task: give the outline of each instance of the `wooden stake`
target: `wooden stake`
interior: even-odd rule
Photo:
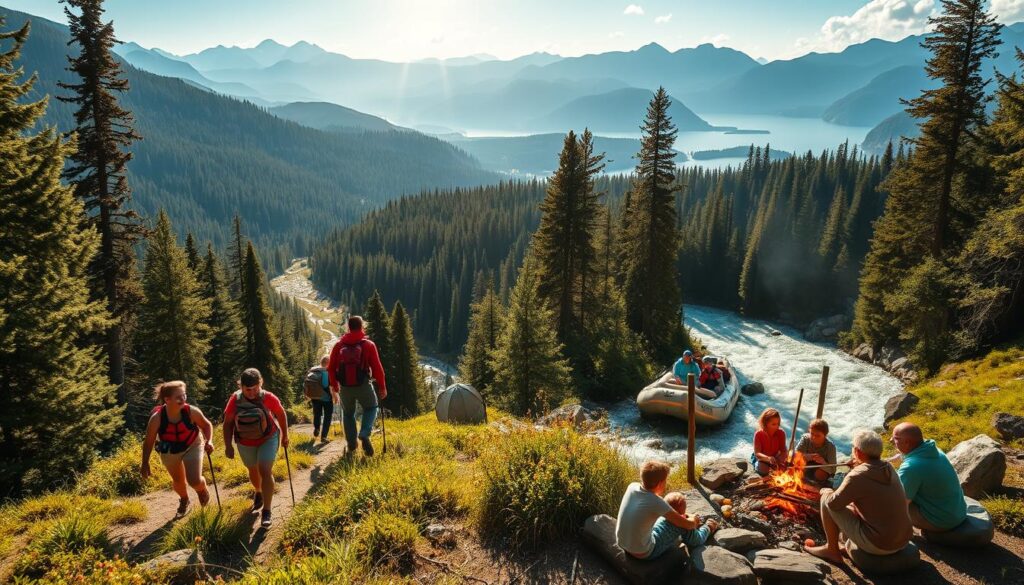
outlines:
[[[697,482],[695,474],[695,433],[696,429],[695,414],[695,378],[693,373],[687,373],[687,382],[688,396],[687,400],[688,416],[688,433],[687,472],[688,483],[695,486]]]
[[[824,408],[826,392],[830,369],[828,365],[824,365],[822,371],[816,415],[815,418],[822,418]]]
[[[795,415],[793,425],[789,449],[789,463],[792,464],[792,460],[794,456],[795,434],[796,436],[798,421],[805,389],[801,388]]]

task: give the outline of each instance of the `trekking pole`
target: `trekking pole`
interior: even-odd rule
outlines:
[[[288,451],[288,447],[285,445],[284,449],[286,460],[286,466],[293,505],[295,505],[295,496],[290,467],[290,461]]]
[[[219,491],[215,477],[214,467],[211,454],[208,452],[206,453],[210,468],[211,478],[214,487],[218,508],[219,511],[221,511],[221,502],[219,496]]]
[[[386,454],[387,452],[386,431],[385,426],[386,410],[381,405],[380,409],[381,415],[381,424],[383,447],[383,453]]]

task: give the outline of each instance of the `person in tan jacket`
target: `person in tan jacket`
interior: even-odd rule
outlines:
[[[825,545],[804,547],[808,553],[838,564],[843,562],[840,544],[840,533],[845,536],[843,542],[851,541],[868,554],[887,555],[899,552],[911,541],[913,530],[906,503],[906,496],[896,470],[886,461],[880,459],[883,444],[880,436],[872,431],[862,430],[855,434],[853,440],[853,456],[856,464],[837,490],[821,489],[821,517],[827,540]]]

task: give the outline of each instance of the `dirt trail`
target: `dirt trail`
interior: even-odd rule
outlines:
[[[171,488],[147,494],[138,498],[147,508],[148,516],[143,522],[111,529],[111,538],[121,546],[122,553],[133,559],[141,559],[152,555],[156,550],[160,541],[175,524],[182,520],[175,517],[178,498]],[[260,563],[267,558],[282,535],[284,526],[293,507],[287,480],[277,483],[277,490],[272,504],[273,524],[269,529],[264,529],[258,525],[259,514],[253,514],[253,530],[246,545],[247,553]],[[333,440],[325,445],[318,443],[312,467],[301,470],[292,468],[292,477],[296,502],[300,502],[319,479],[326,468],[344,454],[344,441],[333,435],[337,430],[336,425],[332,433]],[[233,488],[220,487],[220,497],[222,504],[233,497],[251,497],[252,487],[247,483]],[[291,433],[312,435],[312,427],[308,423],[290,426]],[[216,506],[216,501],[211,484],[211,506]],[[198,508],[194,492],[190,491],[194,507]],[[154,469],[155,474],[163,470]],[[204,470],[208,467],[204,462]]]

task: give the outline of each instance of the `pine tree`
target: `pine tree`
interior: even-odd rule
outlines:
[[[663,87],[659,89],[649,106],[644,124],[636,175],[625,212],[625,230],[620,241],[623,249],[621,271],[626,296],[629,327],[642,336],[657,361],[665,363],[676,353],[679,346],[687,343],[682,325],[682,302],[676,265],[680,239],[677,224],[675,193],[679,188],[675,181],[675,153],[672,149],[677,132],[668,114],[670,100]]]
[[[413,334],[411,321],[401,302],[396,302],[390,317],[390,326],[391,332],[390,341],[393,363],[392,374],[387,375],[388,409],[402,417],[415,416],[421,412],[426,401],[426,392],[422,372],[419,365],[419,355]]]
[[[260,370],[264,379],[264,386],[275,393],[286,406],[291,404],[294,391],[279,341],[273,315],[268,304],[265,276],[252,243],[248,242],[246,252],[242,283],[241,312],[243,324],[246,329],[246,367],[254,367]]]
[[[242,283],[244,275],[246,256],[245,249],[246,245],[246,241],[242,233],[241,222],[241,218],[236,214],[233,219],[232,226],[233,226],[232,239],[229,250],[229,264],[231,281],[230,282],[231,295],[236,298],[240,297],[242,293]]]
[[[212,245],[208,245],[201,272],[203,295],[210,304],[210,316],[206,323],[212,333],[210,350],[207,356],[207,367],[210,389],[208,393],[207,403],[221,409],[235,389],[234,381],[242,369],[245,358],[245,347],[246,331],[240,318],[238,305],[229,295],[224,267],[213,251]]]
[[[460,375],[468,383],[483,394],[493,385],[494,373],[491,356],[496,347],[498,336],[504,325],[504,308],[491,280],[481,299],[471,305],[471,313],[469,334],[459,364]]]
[[[532,259],[528,257],[524,262],[510,295],[510,302],[503,328],[497,339],[491,367],[495,374],[490,396],[495,405],[519,416],[530,414],[537,416],[545,413],[571,394],[572,372],[568,361],[562,357],[562,345],[558,342],[553,314],[538,294],[539,279]]]
[[[143,374],[149,383],[179,379],[186,382],[191,398],[199,403],[205,399],[208,386],[206,375],[208,363],[205,355],[210,349],[211,332],[207,322],[210,317],[210,303],[203,295],[200,283],[189,266],[186,251],[178,246],[167,214],[160,210],[155,229],[148,241],[142,280],[145,299],[140,306],[138,336],[136,343],[137,354]],[[140,403],[150,400],[147,395]]]
[[[202,267],[202,262],[192,233],[188,232],[186,236],[185,245],[185,251],[188,262],[188,266],[193,273],[198,274]]]
[[[368,299],[364,308],[363,317],[365,321],[364,326],[364,332],[376,344],[378,352],[385,374],[386,379],[390,381],[395,372],[396,363],[393,355],[391,341],[392,334],[391,330],[390,317],[379,291],[375,290],[373,295]],[[389,395],[383,402],[382,406],[396,412],[401,411],[396,405],[397,400]]]
[[[82,200],[91,223],[100,234],[101,242],[99,253],[93,261],[90,272],[94,279],[93,295],[104,300],[114,322],[106,332],[105,350],[108,358],[110,379],[119,389],[119,401],[125,403],[128,397],[124,382],[125,351],[136,308],[141,298],[136,271],[133,246],[146,235],[138,214],[129,207],[131,193],[126,174],[126,164],[131,158],[130,145],[141,138],[132,128],[133,116],[120,106],[116,94],[128,91],[128,84],[112,51],[116,43],[112,22],[102,23],[102,0],[65,0],[65,11],[73,41],[82,51],[77,57],[69,57],[70,71],[81,80],[77,83],[59,83],[59,87],[72,91],[74,95],[58,99],[78,106],[75,117],[78,146],[64,174],[74,187],[76,196]],[[80,14],[73,13],[72,8],[80,10]]]
[[[59,179],[66,160],[75,150],[74,142],[62,142],[53,129],[33,130],[47,107],[47,99],[23,104],[20,99],[30,96],[35,77],[21,83],[22,70],[13,66],[29,33],[29,23],[16,31],[0,32],[0,71],[0,334],[0,443],[0,495],[15,496],[52,487],[66,480],[68,474],[88,469],[99,447],[111,439],[121,424],[123,407],[115,406],[117,388],[108,381],[106,360],[98,347],[89,343],[90,336],[111,326],[102,302],[90,301],[87,267],[98,249],[100,237],[86,224],[83,205]]]

